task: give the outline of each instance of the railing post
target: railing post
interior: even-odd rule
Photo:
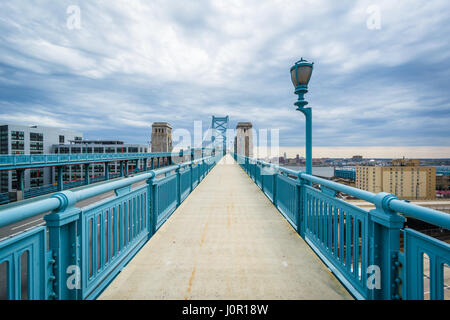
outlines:
[[[86,164],[84,165],[85,173],[85,185],[89,185],[90,183],[90,175],[89,170],[90,168],[90,164]]]
[[[63,191],[64,187],[63,176],[63,166],[59,166],[58,168],[57,166],[57,177],[58,191]]]
[[[120,177],[123,177],[124,173],[124,167],[123,169],[124,165],[124,162],[122,161],[118,162],[120,163]]]
[[[128,168],[129,170],[128,165],[128,160],[125,160],[124,163],[124,173],[125,177],[128,177]]]
[[[179,164],[176,170],[177,180],[177,199],[178,207],[181,203],[181,172],[181,167]]]
[[[106,161],[104,165],[105,169],[105,181],[109,180],[110,177],[109,172],[109,163],[107,162]]]
[[[44,217],[47,226],[49,230],[49,247],[52,253],[52,258],[53,276],[49,276],[52,283],[50,291],[50,298],[61,300],[70,300],[81,299],[81,277],[80,252],[80,244],[79,242],[81,230],[79,223],[81,209],[74,207],[76,203],[76,196],[70,191],[65,191],[51,196],[60,200],[60,205],[58,209],[49,214]]]
[[[155,177],[155,173],[151,170],[152,176],[146,181],[148,190],[149,198],[149,204],[150,202],[149,210],[148,221],[147,225],[149,226],[148,235],[148,239],[149,239],[153,236],[156,231],[157,217],[158,204],[157,199],[158,199],[157,194],[157,188],[154,182]]]
[[[297,181],[298,207],[297,231],[304,240],[305,236],[306,216],[306,214],[304,211],[305,205],[305,187],[308,183],[303,179],[301,179],[301,172],[299,172],[297,177]]]
[[[261,162],[260,176],[261,180],[261,189],[264,194],[264,166]]]
[[[369,295],[371,299],[380,300],[396,300],[400,299],[399,257],[400,251],[400,230],[403,226],[405,218],[401,216],[389,208],[389,202],[394,199],[398,199],[394,195],[386,193],[378,193],[375,198],[374,202],[376,209],[369,211],[369,266],[374,273],[368,274],[370,278],[368,281],[373,279],[376,284],[376,271],[380,270],[379,279],[379,286],[369,290]],[[365,269],[361,272],[367,272]]]
[[[20,201],[24,199],[24,181],[25,169],[17,169],[16,172],[17,181],[16,184],[16,201]]]
[[[273,175],[273,203],[276,208],[277,206],[277,195],[278,197],[277,188],[277,177],[278,173],[276,170]]]
[[[254,163],[250,163],[249,161],[250,176],[254,175],[253,176],[253,179],[255,183],[257,182],[256,177],[257,162],[255,160]]]
[[[148,169],[148,159],[146,158],[143,159],[144,163],[144,171],[146,172]]]
[[[190,192],[194,191],[193,190],[193,164],[192,161],[189,165],[190,169],[190,187],[191,185]]]

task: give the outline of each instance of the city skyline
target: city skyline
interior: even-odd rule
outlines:
[[[326,149],[330,157],[347,155],[353,147],[358,147],[356,154],[372,155],[371,151],[380,149],[379,158],[392,151],[392,157],[402,156],[436,158],[450,157],[450,93],[448,81],[450,67],[447,35],[450,29],[447,19],[450,5],[445,1],[400,3],[379,0],[374,8],[372,1],[347,1],[336,3],[329,1],[268,3],[261,6],[255,1],[236,6],[225,2],[203,2],[189,3],[157,1],[150,4],[134,1],[82,3],[44,1],[30,8],[24,0],[0,3],[4,18],[0,21],[1,41],[0,47],[0,122],[60,127],[82,131],[88,139],[121,139],[130,143],[149,143],[151,122],[168,121],[175,128],[183,128],[192,132],[194,120],[203,121],[204,130],[208,127],[211,115],[229,115],[232,129],[241,121],[251,121],[256,129],[280,129],[280,147],[299,149],[295,153],[303,154],[304,118],[293,105],[296,99],[288,70],[301,56],[316,62],[307,97],[313,110],[313,157],[320,157]],[[73,5],[79,9],[79,25],[73,23],[75,11],[67,10]],[[271,25],[266,21],[279,21]]]

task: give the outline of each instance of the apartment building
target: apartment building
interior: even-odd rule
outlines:
[[[426,199],[436,199],[436,167],[420,166],[418,160],[394,160],[392,166],[356,166],[356,187],[368,191],[375,193],[382,192],[386,192],[394,194],[399,198],[409,200],[417,199],[421,200]]]

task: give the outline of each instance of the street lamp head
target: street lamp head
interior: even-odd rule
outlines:
[[[311,77],[313,69],[313,64],[302,58],[298,61],[290,68],[291,78],[292,82],[295,88],[295,92],[299,97],[298,101],[294,104],[301,108],[308,104],[308,102],[304,100],[304,94],[308,92],[307,87]]]
[[[302,85],[307,86],[310,80],[313,68],[314,63],[310,63],[306,60],[302,58],[300,59],[302,60],[297,61],[291,69],[291,77],[294,87],[300,86]]]

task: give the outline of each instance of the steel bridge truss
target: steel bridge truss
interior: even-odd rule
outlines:
[[[228,128],[229,118],[228,116],[224,117],[217,117],[213,116],[212,119],[211,130],[212,128],[212,143],[213,147],[216,151],[217,152],[222,152],[223,155],[226,154],[226,132]]]

